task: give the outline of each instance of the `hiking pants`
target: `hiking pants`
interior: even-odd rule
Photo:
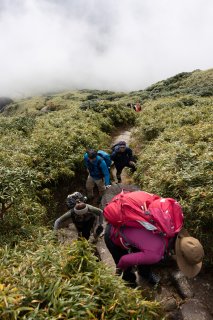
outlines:
[[[125,167],[129,167],[131,169],[131,173],[132,172],[136,171],[135,165],[129,164],[128,164],[124,166],[115,165],[116,171],[116,177],[119,183],[120,181],[121,183],[121,175],[122,171]]]
[[[100,197],[101,196],[102,196],[105,190],[105,188],[104,179],[102,179],[96,180],[89,175],[88,174],[87,182],[86,180],[86,185],[87,193],[88,197],[93,197],[94,193],[93,195],[93,190],[95,186],[96,185],[97,185]]]
[[[110,232],[111,226],[108,224],[106,227],[104,237],[105,243],[108,249],[111,254],[116,265],[116,267],[119,261],[122,256],[128,254],[128,252],[127,250],[116,245],[114,243],[110,238]],[[129,282],[130,285],[134,287],[136,286],[136,276],[131,266],[123,271],[122,279],[128,282]]]
[[[111,254],[116,265],[116,267],[121,257],[129,253],[128,250],[116,245],[110,238],[110,231],[111,227],[109,224],[106,226],[104,238],[107,247]],[[123,273],[122,279],[130,283],[130,285],[134,287],[135,284],[136,286],[136,276],[134,272],[133,267],[128,267],[130,268],[125,269]],[[144,278],[149,279],[151,272],[151,266],[149,265],[137,265],[137,270],[139,275]],[[132,248],[131,252],[140,252],[136,248]]]

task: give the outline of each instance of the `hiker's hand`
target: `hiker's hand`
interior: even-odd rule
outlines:
[[[110,185],[105,186],[106,189],[108,189],[112,186]]]
[[[94,235],[90,236],[90,237],[88,241],[90,244],[97,244],[98,239],[99,238],[95,237],[95,235]]]
[[[135,166],[135,162],[133,161],[129,161],[129,164]]]
[[[116,266],[116,270],[115,274],[119,276],[121,276],[122,272],[123,272],[122,269],[121,269],[117,267]]]
[[[102,233],[104,229],[102,225],[99,225],[96,230],[95,233],[96,238],[97,237]]]

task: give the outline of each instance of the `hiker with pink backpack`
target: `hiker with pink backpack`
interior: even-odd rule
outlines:
[[[174,254],[175,259],[179,268],[185,276],[191,278],[197,275],[201,269],[204,253],[203,248],[199,241],[195,238],[190,236],[187,231],[183,228],[183,213],[180,205],[174,198],[163,198],[157,195],[141,191],[126,192],[123,190],[119,194],[115,195],[108,204],[105,205],[103,213],[105,218],[108,223],[105,230],[105,243],[113,258],[117,269],[117,274],[122,274],[122,278],[128,282],[133,287],[137,286],[136,282],[135,267],[137,267],[138,274],[149,283],[154,285],[159,282],[160,278],[152,272],[152,266],[164,260],[166,256]]]

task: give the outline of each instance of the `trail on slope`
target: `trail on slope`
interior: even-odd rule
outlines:
[[[157,265],[154,271],[161,276],[161,280],[160,284],[156,289],[150,286],[138,277],[138,282],[144,295],[149,299],[156,299],[154,300],[162,301],[166,311],[168,319],[181,319],[186,320],[190,319],[197,320],[208,320],[213,319],[213,275],[204,271],[203,271],[195,278],[191,280],[187,280],[179,271],[177,268],[176,263],[172,262],[168,266],[162,265]],[[105,245],[103,234],[97,243],[97,249],[102,262],[112,269],[112,273],[115,274],[115,265],[111,255]],[[65,243],[70,243],[77,238],[77,234],[74,225],[70,224],[68,228],[60,230],[59,235],[59,241]],[[112,136],[112,145],[123,140],[129,143],[131,138],[131,129],[125,128],[126,129],[119,130]],[[118,193],[122,188],[123,186],[134,185],[134,182],[125,168],[122,173],[122,184],[117,185]],[[113,178],[111,183],[116,184],[115,169],[112,169]],[[91,204],[98,206],[97,199]]]

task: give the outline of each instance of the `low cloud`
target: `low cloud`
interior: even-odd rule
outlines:
[[[33,94],[38,94],[56,90],[91,88],[92,89],[106,89],[120,91],[126,91],[143,89],[151,84],[184,71],[192,71],[196,69],[208,69],[213,67],[213,44],[212,40],[213,20],[213,0],[160,0],[62,0],[0,0],[0,50],[1,54],[0,65],[0,96],[20,97]]]

